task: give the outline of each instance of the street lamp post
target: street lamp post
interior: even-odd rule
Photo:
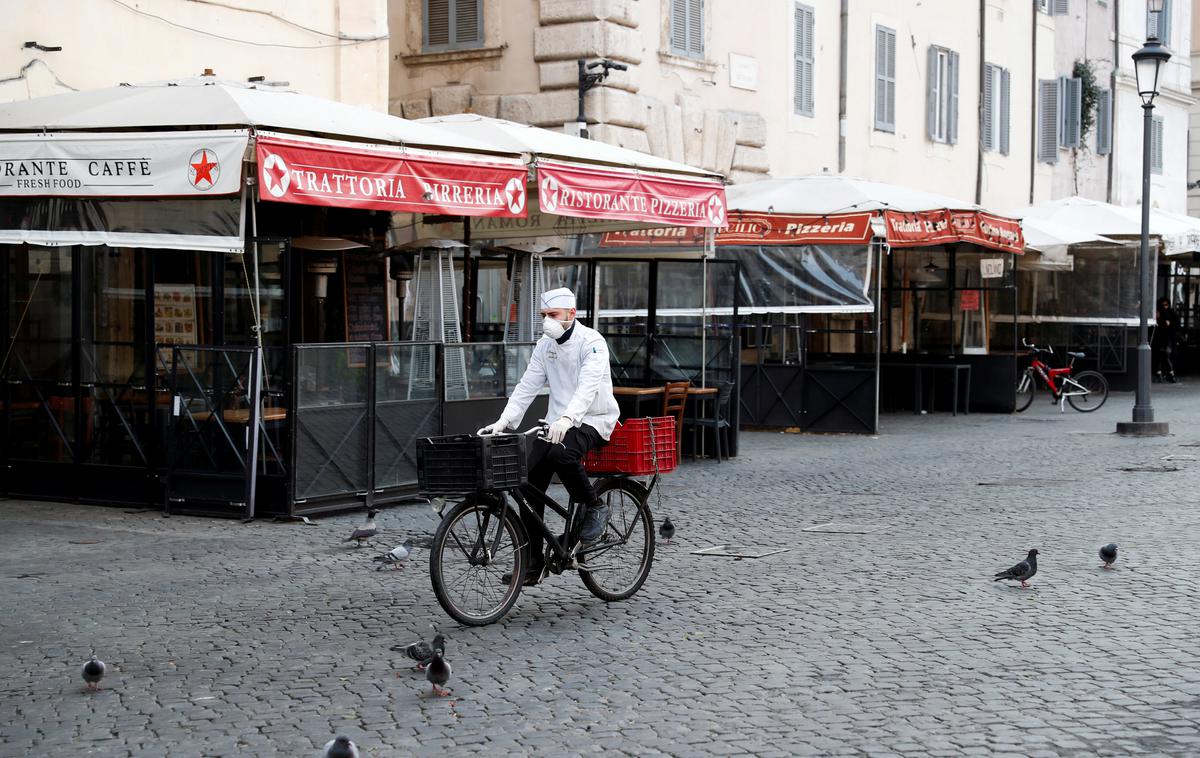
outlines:
[[[1155,421],[1151,398],[1151,348],[1149,342],[1149,322],[1153,300],[1153,268],[1150,255],[1149,236],[1151,142],[1152,138],[1154,100],[1158,92],[1158,80],[1162,67],[1171,57],[1170,53],[1160,42],[1157,35],[1164,0],[1148,0],[1148,8],[1153,23],[1145,43],[1133,56],[1138,92],[1143,101],[1144,112],[1140,250],[1139,261],[1140,290],[1139,333],[1136,397],[1131,422],[1119,422],[1116,429],[1119,434],[1137,436],[1156,436],[1168,434],[1168,423]]]

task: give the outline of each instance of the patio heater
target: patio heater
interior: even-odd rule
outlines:
[[[1138,92],[1143,101],[1144,118],[1141,211],[1141,231],[1139,265],[1140,287],[1139,334],[1136,394],[1131,421],[1117,423],[1118,434],[1133,436],[1161,436],[1169,433],[1167,422],[1155,422],[1151,398],[1151,352],[1148,323],[1153,302],[1153,267],[1149,249],[1150,180],[1152,117],[1160,72],[1172,55],[1159,41],[1158,36],[1164,0],[1148,0],[1147,6],[1149,12],[1148,35],[1143,47],[1132,55],[1134,63]]]

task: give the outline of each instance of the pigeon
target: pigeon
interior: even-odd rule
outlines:
[[[450,680],[452,670],[450,663],[444,660],[442,650],[434,649],[432,658],[426,668],[426,678],[432,685],[434,695],[443,696],[451,694],[451,690],[443,686]]]
[[[1118,545],[1114,543],[1110,543],[1100,548],[1099,555],[1104,562],[1103,569],[1110,569],[1117,559],[1118,551]]]
[[[403,568],[403,563],[409,556],[413,547],[413,543],[410,538],[401,545],[382,555],[376,556],[374,560],[384,563],[376,569],[381,571],[389,565],[397,568]]]
[[[444,654],[445,648],[445,637],[438,633],[431,642],[419,641],[401,646],[394,646],[390,649],[394,652],[401,652],[417,663],[415,670],[420,671],[424,670],[434,657],[435,652]]]
[[[88,662],[86,662],[82,670],[82,676],[87,685],[88,691],[95,691],[100,689],[100,682],[103,678],[106,672],[106,664],[98,659],[93,655]]]
[[[670,543],[675,533],[675,526],[667,516],[662,523],[659,530],[659,535],[666,543]]]
[[[1026,581],[1032,577],[1037,571],[1037,559],[1038,551],[1031,548],[1025,560],[1015,565],[1009,569],[996,573],[993,581],[1012,580],[1020,581],[1020,587],[1028,587]]]
[[[374,519],[378,512],[373,509],[368,509],[366,520],[363,525],[355,529],[351,536],[346,539],[347,542],[351,541],[355,541],[357,547],[361,547],[364,541],[371,539],[378,533],[378,529]]]
[[[344,736],[338,736],[324,745],[323,758],[359,758],[360,754],[358,749],[354,742]]]

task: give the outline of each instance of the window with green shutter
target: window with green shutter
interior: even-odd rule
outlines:
[[[1054,164],[1058,162],[1059,130],[1060,123],[1059,112],[1059,80],[1039,80],[1038,97],[1039,112],[1037,125],[1038,135],[1037,157],[1039,162]]]
[[[1058,90],[1061,101],[1059,105],[1059,113],[1061,121],[1059,129],[1059,143],[1061,147],[1077,148],[1081,146],[1082,86],[1082,79],[1064,76],[1059,78]]]
[[[814,115],[814,65],[815,61],[814,24],[814,8],[797,3],[794,9],[794,73],[793,110],[796,114],[810,117]]]
[[[423,50],[428,51],[448,50],[483,46],[482,0],[423,0]]]
[[[1147,12],[1147,37],[1156,37],[1163,46],[1170,46],[1172,11],[1173,0],[1163,0],[1162,11],[1158,13]]]
[[[1107,89],[1098,93],[1096,109],[1096,152],[1100,155],[1105,155],[1111,153],[1112,145],[1112,91]]]
[[[1010,125],[1010,89],[1009,70],[986,62],[984,68],[981,121],[981,143],[985,151],[998,151],[1006,156],[1009,151]]]
[[[874,129],[895,133],[896,67],[896,31],[887,27],[877,26],[875,45],[875,92]]]
[[[670,48],[672,53],[689,57],[704,58],[704,0],[670,0]]]
[[[958,60],[959,56],[956,52],[936,46],[929,46],[927,54],[927,136],[934,141],[952,144],[957,143]]]
[[[1152,119],[1150,159],[1151,165],[1151,173],[1156,174],[1162,174],[1164,162],[1163,160],[1164,150],[1164,119],[1160,116],[1154,116]]]

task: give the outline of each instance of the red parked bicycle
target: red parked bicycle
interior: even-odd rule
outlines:
[[[1016,411],[1021,413],[1031,405],[1039,382],[1048,388],[1052,394],[1052,403],[1057,402],[1061,412],[1065,412],[1065,402],[1069,402],[1074,409],[1081,412],[1090,412],[1099,409],[1107,400],[1109,389],[1107,381],[1101,373],[1090,370],[1073,373],[1073,364],[1076,359],[1086,357],[1082,352],[1067,352],[1066,356],[1070,359],[1066,367],[1055,369],[1040,360],[1039,354],[1054,355],[1053,347],[1041,349],[1023,340],[1023,345],[1029,349],[1032,360],[1019,379],[1016,388]]]

